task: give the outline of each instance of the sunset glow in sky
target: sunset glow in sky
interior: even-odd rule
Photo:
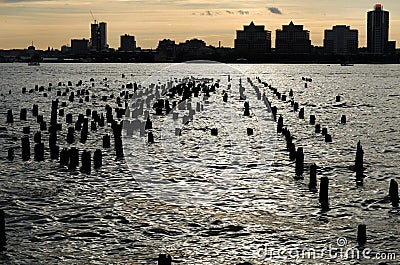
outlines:
[[[101,0],[0,0],[0,49],[25,48],[33,41],[37,49],[45,49],[49,46],[58,49],[63,45],[69,45],[72,38],[90,38],[90,25],[93,21],[90,10],[97,20],[107,22],[108,30],[108,44],[114,48],[119,48],[119,35],[130,34],[136,37],[137,45],[143,48],[156,48],[160,39],[169,38],[179,43],[191,38],[199,38],[205,40],[207,44],[217,46],[219,41],[226,47],[233,47],[236,30],[254,21],[256,25],[265,25],[267,29],[272,31],[272,44],[274,48],[275,30],[292,20],[296,24],[302,24],[311,34],[312,44],[322,46],[324,29],[331,29],[333,25],[341,24],[350,25],[352,29],[359,29],[359,46],[366,46],[366,12],[372,10],[375,4],[380,2],[375,0],[318,0],[217,0]],[[381,2],[383,9],[390,12],[390,40],[400,42],[400,0],[386,0]]]

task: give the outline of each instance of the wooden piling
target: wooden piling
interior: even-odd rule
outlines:
[[[322,177],[320,181],[320,182],[319,201],[321,205],[322,210],[329,210],[329,198],[328,194],[329,180],[327,177]]]
[[[398,183],[393,179],[391,179],[390,183],[389,192],[389,196],[393,207],[398,207],[399,205],[399,198],[398,187]]]
[[[310,173],[309,190],[312,191],[316,191],[317,189],[317,167],[315,163],[310,166]]]
[[[359,226],[358,224],[357,239],[358,245],[361,246],[365,245],[365,244],[367,241],[367,237],[366,232],[367,228],[365,224],[360,224]]]

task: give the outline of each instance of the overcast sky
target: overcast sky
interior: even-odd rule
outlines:
[[[125,34],[135,35],[138,46],[145,48],[156,48],[160,39],[169,38],[179,42],[195,37],[205,40],[207,44],[217,46],[219,41],[226,47],[232,47],[236,30],[253,21],[258,25],[265,25],[267,29],[272,31],[272,43],[274,47],[275,30],[288,23],[292,20],[295,24],[301,24],[311,32],[312,45],[322,45],[324,30],[338,24],[347,25],[359,30],[359,36],[360,46],[365,46],[366,40],[366,12],[372,10],[377,1],[365,0],[250,0],[156,0],[150,1],[138,0],[0,0],[0,49],[26,48],[32,40],[37,48],[44,49],[49,46],[58,49],[65,44],[69,45],[72,38],[90,38],[90,25],[93,21],[90,10],[98,21],[108,22],[108,43],[115,48],[119,48],[119,36]],[[390,11],[390,39],[400,42],[400,0],[386,0],[382,2],[384,9]]]

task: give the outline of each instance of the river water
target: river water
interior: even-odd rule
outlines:
[[[201,62],[193,64],[43,64],[39,68],[22,64],[0,64],[0,123],[0,206],[6,213],[7,249],[0,253],[0,262],[4,264],[157,264],[158,253],[169,253],[175,264],[237,264],[244,262],[257,264],[400,264],[400,213],[386,198],[391,178],[398,180],[400,141],[399,137],[400,119],[400,65],[357,65],[350,67],[334,65],[227,65]],[[124,104],[123,90],[133,94],[127,102],[133,111],[150,95],[162,97],[168,81],[179,83],[181,78],[188,78],[198,84],[203,82],[218,83],[216,92],[207,97],[192,98],[190,104],[195,113],[191,122],[182,124],[183,115],[188,115],[187,102],[173,110],[179,118],[174,119],[173,114],[158,116],[150,109],[155,141],[152,145],[136,130],[133,136],[124,136],[125,159],[116,159],[114,149],[102,148],[102,135],[113,133],[110,125],[91,131],[86,143],[67,144],[65,140],[67,127],[64,116],[57,119],[64,126],[58,137],[60,148],[76,146],[80,151],[101,149],[103,153],[103,167],[88,174],[70,170],[49,159],[48,132],[42,131],[42,139],[46,146],[44,162],[21,161],[21,146],[22,127],[31,126],[31,153],[33,149],[33,134],[40,129],[30,110],[33,104],[38,104],[40,113],[49,123],[51,103],[57,96],[57,91],[76,91],[83,88],[89,92],[90,102],[68,101],[68,96],[58,96],[60,102],[66,101],[65,114],[72,113],[74,120],[88,108],[105,114],[105,104],[118,108],[116,99],[119,95]],[[276,133],[276,124],[257,91],[265,95],[283,118],[285,126],[291,131],[296,145],[304,148],[305,166],[304,179],[295,179],[294,162],[289,160],[284,137]],[[318,166],[317,177],[329,177],[329,211],[321,211],[317,193],[308,190],[309,167],[313,162]],[[279,100],[257,77],[287,96],[292,88],[295,100],[305,111],[305,119],[299,119],[288,101]],[[353,167],[358,140],[364,149],[364,184],[357,187]],[[368,255],[346,256],[344,252],[357,246],[357,227],[360,223],[367,225],[367,243],[359,251],[367,250]],[[311,113],[332,136],[332,143],[326,143],[323,136],[314,132],[314,125],[308,124]],[[240,100],[240,85],[250,106],[251,116],[243,116],[244,100]],[[28,121],[19,121],[20,108],[28,108]],[[14,124],[6,124],[7,109],[13,109]],[[136,92],[122,87],[134,82],[140,85]],[[7,150],[14,147],[15,160],[7,160]],[[218,128],[218,136],[211,136],[210,128]],[[341,115],[347,115],[347,124],[340,124]],[[44,86],[46,91],[34,91],[35,85]],[[254,128],[254,135],[247,136],[246,128]],[[129,118],[144,121],[145,114]],[[223,91],[228,94],[228,102],[223,102]],[[22,95],[21,88],[26,86],[28,93]],[[175,129],[181,129],[180,137],[175,135]],[[303,81],[302,77],[312,78],[312,82]],[[108,102],[102,101],[102,96],[108,96]],[[341,96],[340,103],[335,100],[337,95]],[[82,86],[75,86],[81,79]]]

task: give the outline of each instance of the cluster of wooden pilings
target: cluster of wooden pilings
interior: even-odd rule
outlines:
[[[271,102],[267,99],[265,101],[270,107],[277,123],[277,133],[281,134],[285,137],[286,147],[289,153],[289,159],[295,162],[295,179],[303,179],[304,167],[304,153],[302,147],[298,147],[297,150],[293,141],[294,138],[287,126],[285,128],[284,119],[281,113],[277,119],[279,111],[277,107],[271,106]],[[364,156],[364,152],[360,141],[358,140],[356,152],[355,164],[348,167],[356,172],[356,181],[357,185],[363,185],[364,171],[365,170],[363,160]],[[329,181],[328,177],[320,177],[319,200],[322,211],[329,211]],[[315,115],[310,115],[309,123],[315,126],[315,133],[321,133],[325,138],[326,143],[332,143],[332,137],[328,132],[327,127],[323,127],[321,131],[321,124],[318,124]],[[399,203],[398,186],[396,180],[392,179],[390,182],[389,193],[388,197],[391,202],[393,207],[397,208]],[[305,112],[304,106],[300,108],[300,103],[295,101],[294,96],[294,92],[290,88],[289,95],[290,106],[295,114],[299,109],[298,118],[304,120]],[[258,83],[263,85],[265,88],[270,90],[277,99],[287,103],[288,99],[285,94],[281,94],[278,89],[258,78],[257,79]],[[314,163],[310,165],[309,189],[312,191],[317,191],[317,165]],[[364,245],[366,242],[366,225],[362,224],[358,226],[357,239],[359,245]],[[302,81],[306,81],[304,88],[308,88],[308,83],[312,82],[311,78],[302,77]],[[343,125],[347,123],[347,119],[346,115],[342,115],[340,121]],[[341,100],[341,96],[337,95],[335,101],[340,102]],[[248,81],[253,86],[255,86],[251,80]],[[267,98],[264,93],[263,97]]]

